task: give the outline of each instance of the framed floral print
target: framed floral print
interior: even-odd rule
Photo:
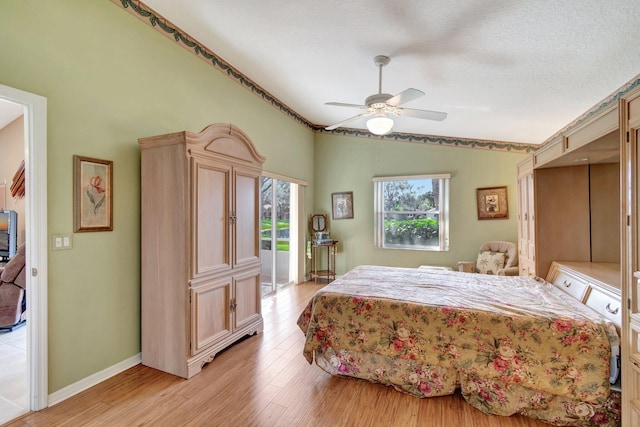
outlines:
[[[73,182],[74,190],[74,232],[113,231],[113,161],[104,160],[74,155],[74,178]]]
[[[507,187],[502,185],[501,187],[481,188],[477,188],[477,211],[479,220],[490,219],[508,219]]]

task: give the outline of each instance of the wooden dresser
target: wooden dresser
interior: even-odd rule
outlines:
[[[557,262],[553,261],[546,280],[561,290],[603,316],[615,324],[619,334],[622,328],[622,318],[623,314],[620,267],[618,263],[566,262]],[[613,390],[621,391],[620,358],[620,347],[613,347],[611,352],[617,352],[612,354],[611,370],[612,376],[609,380],[616,383],[611,385]]]
[[[199,133],[181,132],[139,139],[141,154],[141,239],[142,249],[141,270],[142,364],[186,378],[193,376],[220,351],[244,336],[262,331],[260,285],[259,194],[261,170],[264,160],[246,135],[237,127],[227,124],[214,124]]]
[[[547,278],[549,282],[613,322],[617,327],[621,329],[622,317],[620,273],[620,265],[615,263],[567,262],[552,262]]]

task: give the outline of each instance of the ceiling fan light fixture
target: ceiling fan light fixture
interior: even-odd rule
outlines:
[[[378,135],[385,135],[391,132],[394,124],[394,121],[386,115],[381,112],[374,117],[370,119],[366,122],[366,126],[369,131],[373,134]]]

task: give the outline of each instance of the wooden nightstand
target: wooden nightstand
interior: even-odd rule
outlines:
[[[313,270],[311,272],[311,276],[317,284],[319,280],[327,280],[327,284],[331,282],[336,278],[335,269],[335,264],[336,248],[338,241],[333,240],[333,243],[323,244],[316,244],[312,243]],[[326,250],[326,269],[319,269],[320,260],[319,260],[321,253]]]

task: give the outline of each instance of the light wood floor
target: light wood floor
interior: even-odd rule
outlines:
[[[22,326],[10,332],[4,331],[0,331],[0,424],[16,417],[28,411],[28,393],[26,345],[27,341],[26,333],[27,329],[26,326]]]
[[[332,377],[314,365],[309,365],[302,355],[303,335],[296,325],[297,317],[311,296],[321,286],[311,283],[281,289],[276,296],[265,298],[263,302],[265,332],[242,341],[223,352],[199,374],[188,381],[141,365],[132,368],[59,404],[41,411],[27,414],[6,425],[13,426],[132,426],[137,425],[174,426],[403,426],[457,427],[462,426],[541,427],[549,425],[520,416],[504,417],[486,415],[466,404],[460,395],[422,399],[399,393],[391,388],[358,380]]]

